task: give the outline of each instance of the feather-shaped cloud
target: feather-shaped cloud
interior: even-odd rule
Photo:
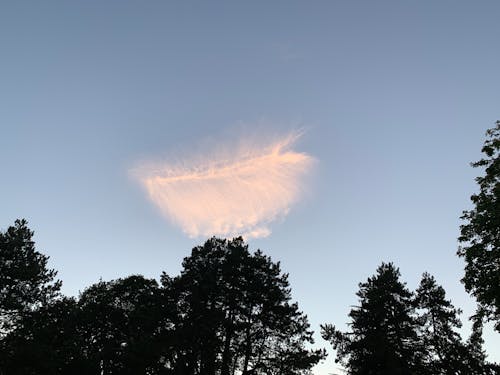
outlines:
[[[136,171],[150,198],[160,209],[162,213],[191,237],[214,235],[228,237],[239,235],[249,238],[264,237],[270,234],[270,223],[286,216],[292,206],[300,197],[303,191],[303,178],[314,162],[312,157],[304,153],[295,152],[291,148],[301,133],[295,132],[284,137],[273,140],[263,144],[242,140],[234,147],[224,147],[224,151],[218,150],[207,155],[197,155],[180,163],[169,163],[159,164],[154,167],[142,167]]]

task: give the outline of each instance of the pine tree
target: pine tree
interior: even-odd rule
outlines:
[[[461,327],[461,322],[459,318],[460,310],[455,308],[450,301],[445,299],[445,291],[441,286],[437,284],[435,278],[427,273],[424,273],[419,286],[416,291],[415,303],[420,312],[419,316],[419,320],[421,324],[421,330],[420,334],[424,350],[423,350],[425,365],[428,374],[447,374],[451,375],[460,374],[470,374],[470,369],[467,369],[467,363],[470,358],[467,348],[456,330]]]
[[[18,326],[23,316],[30,313],[34,309],[53,300],[58,294],[62,283],[55,279],[57,272],[47,267],[49,257],[38,252],[32,239],[34,233],[27,226],[27,220],[16,220],[14,226],[10,226],[5,232],[0,232],[0,338],[9,332],[13,327]]]
[[[412,301],[412,294],[399,279],[401,272],[391,263],[382,263],[377,270],[376,275],[368,278],[367,282],[358,284],[360,288],[357,294],[359,301],[359,306],[353,308],[349,315],[351,319],[351,331],[346,333],[341,332],[332,325],[325,325],[321,326],[323,338],[331,342],[333,346],[337,351],[337,362],[341,362],[347,369],[349,374],[368,374],[372,375],[407,374],[420,373],[422,368],[421,352],[417,332],[418,325],[414,315],[414,309]]]
[[[241,237],[231,241],[213,238],[203,245],[194,248],[191,255],[184,260],[181,275],[175,279],[164,278],[164,284],[176,290],[180,319],[177,324],[179,339],[177,374],[225,375],[232,374],[304,374],[325,355],[322,350],[309,350],[304,346],[313,341],[307,318],[298,308],[297,303],[291,303],[291,292],[286,274],[281,273],[280,265],[258,251],[251,255]]]

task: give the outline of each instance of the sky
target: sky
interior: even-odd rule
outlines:
[[[474,303],[460,283],[465,263],[456,256],[461,211],[470,208],[469,196],[477,190],[474,177],[481,173],[468,165],[479,158],[485,132],[500,118],[500,47],[499,1],[322,1],[182,2],[109,0],[105,2],[19,1],[0,4],[0,228],[5,229],[17,218],[28,218],[39,250],[50,256],[50,266],[58,270],[66,294],[75,295],[100,278],[108,280],[133,274],[158,277],[163,270],[172,275],[179,273],[182,259],[207,238],[190,236],[155,203],[133,171],[142,163],[168,163],[203,158],[203,150],[230,150],[250,133],[267,145],[270,139],[301,131],[292,151],[314,158],[314,169],[295,180],[304,185],[299,199],[292,199],[269,226],[267,235],[249,239],[250,249],[261,249],[289,272],[293,295],[317,332],[322,322],[345,328],[359,282],[365,281],[382,261],[394,261],[411,290],[416,287],[424,270],[433,274],[456,306],[463,309],[464,335],[468,334],[467,316],[474,312]],[[500,335],[487,326],[485,346],[492,360],[500,361]],[[336,371],[332,355],[314,371],[320,375]],[[317,334],[317,346],[329,347]]]

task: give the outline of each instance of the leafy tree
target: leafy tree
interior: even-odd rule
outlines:
[[[83,341],[78,331],[78,325],[80,318],[77,302],[71,298],[63,298],[42,306],[31,312],[29,318],[24,319],[23,324],[8,334],[2,344],[2,351],[4,355],[3,374],[36,375],[93,374],[92,370],[82,354]]]
[[[79,300],[64,298],[42,306],[32,311],[23,324],[8,334],[2,344],[2,352],[5,358],[1,374],[51,374],[130,374],[167,374],[173,354],[171,335],[173,329],[170,315],[175,309],[175,303],[167,300],[155,280],[149,280],[139,276],[132,276],[122,279],[94,284],[83,292]]]
[[[474,208],[468,211],[464,211],[462,218],[465,222],[461,227],[461,234],[459,238],[461,245],[458,251],[459,256],[465,258],[465,274],[462,280],[467,291],[475,297],[479,306],[479,315],[488,320],[496,321],[495,329],[500,332],[500,121],[497,121],[496,126],[486,132],[487,138],[482,149],[485,157],[477,162],[472,163],[472,167],[482,167],[485,171],[485,176],[475,178],[480,188],[479,193],[473,194],[471,198]]]
[[[418,325],[414,315],[414,309],[412,299],[412,294],[399,279],[401,272],[391,263],[383,263],[378,267],[376,275],[368,278],[367,282],[358,284],[360,288],[357,294],[359,301],[359,306],[354,307],[349,314],[351,321],[351,332],[344,333],[338,330],[331,324],[321,326],[323,338],[329,341],[337,351],[337,357],[336,362],[340,362],[346,367],[349,374],[405,374],[420,373],[422,369],[421,349],[417,332]]]
[[[80,311],[78,334],[83,342],[81,350],[93,373],[114,374],[154,374],[159,373],[166,365],[167,356],[162,356],[165,334],[163,327],[167,328],[171,325],[169,313],[173,310],[171,305],[165,303],[162,293],[155,280],[146,279],[141,276],[129,276],[129,277],[108,282],[99,282],[86,289],[80,297],[78,304]]]
[[[286,274],[282,274],[278,263],[274,263],[259,251],[251,255],[240,237],[231,241],[213,238],[203,245],[194,248],[190,257],[184,258],[182,274],[174,279],[163,277],[163,284],[177,290],[177,296],[180,320],[177,325],[177,332],[180,345],[178,349],[179,358],[175,371],[180,374],[226,375],[238,373],[245,374],[304,374],[325,355],[322,350],[306,350],[305,344],[314,342],[306,316],[300,312],[296,303],[291,303],[291,293]]]
[[[33,232],[27,226],[27,220],[16,220],[14,226],[10,226],[5,232],[0,232],[0,338],[18,324],[22,316],[37,307],[48,303],[57,296],[61,286],[61,282],[55,279],[57,271],[47,268],[48,256],[42,254],[35,250],[35,245],[32,240]]]

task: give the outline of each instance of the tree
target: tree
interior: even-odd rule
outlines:
[[[168,369],[171,365],[174,341],[171,339],[173,328],[170,314],[175,310],[175,303],[164,298],[164,293],[155,280],[149,280],[139,276],[130,276],[124,279],[96,283],[85,290],[78,301],[71,298],[63,298],[41,306],[28,314],[22,324],[8,334],[2,343],[3,363],[1,373],[26,375],[103,374],[169,374]]]
[[[421,325],[420,334],[426,373],[430,375],[446,374],[451,375],[491,375],[499,373],[500,369],[495,363],[488,363],[483,349],[482,328],[481,319],[474,319],[473,329],[470,338],[464,343],[461,337],[455,330],[462,326],[459,316],[461,310],[455,308],[450,301],[445,299],[445,291],[443,287],[437,284],[433,276],[424,273],[419,286],[416,291],[415,303],[420,313],[418,318]]]
[[[16,220],[14,226],[10,226],[5,232],[0,232],[0,338],[6,334],[19,323],[22,316],[39,306],[48,303],[57,296],[61,286],[61,281],[55,280],[57,271],[47,268],[48,256],[42,254],[35,250],[35,245],[32,239],[34,233],[27,226],[27,220]]]
[[[445,299],[445,291],[443,287],[437,284],[435,278],[427,273],[424,273],[419,286],[416,291],[415,303],[420,312],[419,319],[421,326],[420,336],[422,341],[424,361],[427,374],[433,375],[444,374],[454,375],[459,374],[483,374],[484,356],[478,359],[469,346],[464,344],[456,330],[462,326],[459,316],[461,311],[453,306],[450,301]]]
[[[313,341],[307,318],[298,308],[297,303],[291,303],[291,293],[286,273],[282,275],[279,263],[274,263],[259,251],[251,255],[241,237],[231,241],[213,238],[194,248],[190,257],[184,259],[181,275],[173,279],[163,276],[163,284],[176,290],[180,319],[177,325],[179,347],[176,374],[226,375],[238,373],[245,374],[304,374],[325,356],[323,350],[309,350],[304,347]]]
[[[330,324],[321,326],[323,338],[331,342],[337,353],[336,362],[340,362],[346,367],[349,374],[388,374],[451,375],[491,375],[500,373],[500,366],[487,362],[482,346],[481,320],[475,319],[472,334],[465,344],[455,329],[462,327],[459,318],[460,310],[455,308],[446,297],[445,291],[428,272],[423,274],[420,284],[415,293],[410,292],[399,279],[400,271],[391,264],[382,263],[376,274],[360,285],[360,289],[357,294],[360,300],[360,306],[354,307],[349,314],[351,318],[351,332],[343,333]]]
[[[309,374],[311,368],[325,356],[324,350],[310,350],[306,346],[314,341],[307,318],[292,301],[288,275],[281,272],[279,263],[274,263],[260,251],[251,254],[241,237],[231,241],[213,238],[203,245],[194,248],[191,255],[184,259],[181,275],[172,278],[163,273],[160,287],[156,280],[136,275],[107,282],[101,281],[85,289],[78,299],[56,296],[61,282],[53,282],[55,271],[46,269],[47,257],[36,252],[26,222],[20,221],[1,236],[3,269],[7,271],[2,277],[2,306],[18,312],[19,317],[0,341],[0,374],[43,375],[82,374],[216,375],[252,374],[279,375]]]
[[[62,298],[40,307],[30,313],[28,317],[24,319],[23,324],[9,333],[2,343],[3,363],[1,374],[36,375],[92,374],[96,373],[83,356],[82,350],[84,342],[78,331],[80,316],[77,302],[72,298]]]
[[[461,231],[459,239],[461,244],[457,254],[465,259],[465,274],[462,280],[466,290],[474,296],[478,302],[479,314],[483,319],[496,321],[495,328],[500,333],[500,121],[496,121],[496,126],[486,132],[487,138],[482,149],[484,158],[472,164],[473,167],[483,167],[486,175],[475,178],[480,188],[479,193],[471,195],[471,200],[474,206],[471,210],[463,212],[462,218],[466,223],[460,226]]]
[[[401,272],[391,263],[383,263],[378,267],[376,275],[368,278],[367,282],[358,284],[360,288],[357,294],[359,301],[359,306],[354,307],[349,314],[351,321],[351,332],[343,333],[330,324],[321,326],[323,338],[331,342],[333,348],[337,350],[337,357],[336,362],[340,362],[346,367],[349,374],[402,374],[421,373],[422,367],[421,350],[417,333],[418,324],[415,318],[411,292],[406,287],[399,279]]]
[[[460,373],[478,375],[496,375],[500,374],[500,365],[496,363],[490,363],[486,361],[486,355],[483,346],[484,341],[482,337],[483,322],[483,318],[479,316],[472,316],[471,319],[473,321],[472,332],[466,344],[467,353],[464,357],[464,364],[462,368],[467,370]]]
[[[80,311],[78,327],[78,334],[83,342],[81,350],[93,373],[114,374],[156,374],[168,365],[167,361],[170,351],[164,349],[166,330],[171,324],[170,314],[173,309],[170,304],[166,304],[161,291],[156,281],[135,275],[123,279],[119,279],[108,282],[99,282],[86,289],[79,298],[78,305]]]

